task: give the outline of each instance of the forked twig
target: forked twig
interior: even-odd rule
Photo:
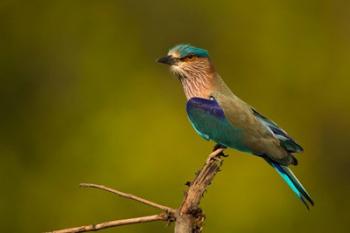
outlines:
[[[205,219],[205,216],[199,206],[201,200],[208,186],[210,185],[216,174],[219,171],[223,161],[223,148],[218,148],[208,156],[208,158],[202,169],[197,174],[193,181],[189,183],[189,187],[185,194],[183,201],[178,209],[175,209],[162,205],[153,202],[137,196],[119,191],[102,185],[86,183],[81,183],[80,187],[93,188],[105,191],[110,192],[124,198],[130,199],[161,210],[165,212],[159,214],[127,219],[109,221],[107,222],[76,227],[53,231],[48,233],[76,233],[81,232],[96,231],[107,228],[125,225],[158,221],[175,222],[175,233],[200,233]]]

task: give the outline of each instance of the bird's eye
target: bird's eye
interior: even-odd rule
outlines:
[[[190,54],[184,57],[180,58],[181,61],[185,61],[192,60],[195,56],[192,54]]]

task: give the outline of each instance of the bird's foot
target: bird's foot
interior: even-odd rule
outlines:
[[[220,144],[216,144],[213,149],[213,153],[214,152],[219,149],[223,149],[222,150],[217,156],[222,157],[227,157],[230,155],[224,154],[224,149],[227,149],[227,147]]]
[[[221,149],[226,149],[227,147],[220,144],[216,144],[213,149],[212,151],[214,152],[215,151],[218,149],[223,148]]]
[[[224,150],[228,147],[223,146],[219,144],[216,144],[214,148],[212,153],[209,156],[207,160],[207,164],[208,163],[213,160],[219,161],[220,157],[228,157],[228,155],[226,154],[224,154]]]

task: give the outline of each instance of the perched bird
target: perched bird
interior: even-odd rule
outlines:
[[[169,50],[167,56],[158,59],[157,62],[169,65],[171,70],[180,81],[187,99],[186,109],[190,122],[197,133],[203,138],[207,140],[211,140],[217,143],[214,149],[219,148],[232,148],[258,156],[267,161],[281,176],[301,201],[309,208],[309,202],[312,206],[314,203],[307,191],[288,167],[288,165],[297,165],[297,160],[293,154],[304,150],[298,143],[297,143],[282,129],[277,124],[265,117],[235,95],[225,83],[215,69],[209,58],[207,50],[195,47],[188,44],[179,44]]]

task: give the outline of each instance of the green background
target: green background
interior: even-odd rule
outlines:
[[[260,159],[231,150],[219,174],[203,199],[202,206],[207,216],[204,232],[348,232],[350,215],[350,160],[349,156],[350,108],[349,82],[350,72],[350,2],[345,0],[231,1],[133,1],[82,1],[19,1],[1,0],[0,6],[0,215],[2,232],[39,232],[115,219],[154,214],[157,210],[103,192],[78,188],[79,182],[93,182],[108,185],[174,207],[182,201],[185,181],[192,179],[196,170],[202,165],[213,145],[196,135],[187,120],[185,112],[185,100],[180,84],[168,71],[167,67],[155,63],[156,58],[163,55],[175,44],[184,42],[208,49],[216,68],[235,93],[285,129],[304,146],[305,152],[297,156],[301,165],[293,169],[315,200],[316,205],[309,213],[275,172]],[[103,232],[173,232],[173,226],[166,227],[166,223],[150,223],[111,229]]]

